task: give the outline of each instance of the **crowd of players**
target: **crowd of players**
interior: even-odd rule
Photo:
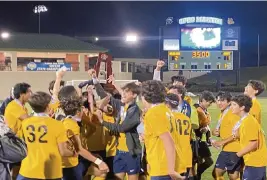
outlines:
[[[90,80],[80,83],[78,87],[64,85],[63,77],[66,72],[61,69],[56,74],[56,79],[49,84],[49,94],[44,92],[32,92],[29,83],[18,83],[12,88],[10,97],[2,104],[1,111],[4,116],[5,124],[20,138],[27,144],[27,156],[20,162],[11,164],[12,174],[12,179],[23,180],[39,179],[88,180],[92,178],[96,180],[101,179],[136,180],[140,179],[163,180],[179,179],[200,180],[203,173],[213,165],[212,155],[209,148],[212,146],[220,151],[211,176],[217,180],[224,179],[224,173],[228,174],[229,179],[260,180],[266,179],[267,153],[264,133],[262,129],[261,109],[260,102],[255,98],[265,90],[265,85],[259,80],[250,80],[245,88],[244,94],[232,97],[230,92],[220,92],[215,96],[210,91],[205,91],[200,94],[198,102],[194,104],[186,92],[186,79],[182,76],[173,76],[171,86],[165,87],[160,80],[160,71],[165,62],[158,60],[154,75],[153,80],[137,83],[132,82],[120,87],[116,85],[114,77],[110,76],[108,81],[114,85],[119,96],[111,92],[106,92],[100,84],[93,70],[89,70]],[[219,117],[213,117],[217,123],[216,128],[210,129],[211,117],[207,109],[215,102],[221,113]],[[30,104],[31,112],[26,108],[26,104]],[[96,99],[95,91],[101,99]]]

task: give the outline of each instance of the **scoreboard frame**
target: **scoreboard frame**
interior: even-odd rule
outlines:
[[[177,33],[173,33],[174,31],[169,30],[172,34],[163,34],[163,40],[170,40],[179,42],[177,43],[165,43],[170,47],[173,49],[163,48],[168,54],[168,71],[191,70],[209,71],[214,70],[232,70],[236,68],[238,60],[240,65],[240,27],[234,25],[235,23],[233,19],[229,17],[226,21],[223,19],[214,17],[196,16],[194,17],[186,17],[177,19],[177,26],[172,22],[175,22],[173,17],[168,17],[166,20],[166,25],[175,29]],[[216,48],[212,49],[208,48],[196,49],[186,49],[181,46],[181,28],[221,28],[221,37],[220,44],[221,44],[219,49]],[[198,66],[197,65],[197,69],[188,67],[186,68],[181,68],[180,64],[187,64],[191,64],[203,64]],[[169,66],[175,62],[180,66],[175,69]],[[227,68],[223,68],[222,60],[226,60]],[[222,67],[218,69],[215,65],[221,63]],[[204,68],[203,63],[206,63],[208,68]],[[166,47],[164,42],[163,47]],[[175,53],[171,56],[170,53]],[[191,55],[189,53],[190,51]]]

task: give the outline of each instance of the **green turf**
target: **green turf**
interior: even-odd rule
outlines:
[[[205,180],[213,180],[211,172],[212,174],[213,167],[216,161],[218,154],[220,151],[214,148],[210,148],[210,150],[211,150],[214,162],[213,166],[210,168],[203,174],[202,179]],[[262,114],[263,130],[266,131],[267,127],[267,123],[265,121],[267,117],[267,98],[259,98],[262,108]],[[211,129],[212,128],[214,128],[216,126],[217,118],[219,114],[219,112],[215,105],[214,105],[208,109],[211,115],[212,119]]]

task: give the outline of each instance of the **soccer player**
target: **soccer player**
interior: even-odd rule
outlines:
[[[211,106],[211,104],[215,102],[215,99],[214,94],[208,91],[203,91],[199,98],[199,104],[194,104],[195,109],[196,108],[198,116],[199,124],[199,129],[195,130],[195,132],[199,142],[199,150],[198,148],[199,157],[200,161],[204,160],[204,162],[199,162],[198,165],[197,171],[198,179],[201,179],[201,176],[204,171],[210,167],[213,163],[210,150],[209,149],[208,145],[210,134],[209,125],[211,121],[211,119],[210,114],[209,114],[207,109]],[[203,134],[206,134],[206,141],[208,142],[203,141],[202,138]]]
[[[81,98],[78,94],[77,90],[72,86],[64,86],[59,92],[59,93],[58,97],[60,102],[60,106],[63,110],[66,117],[64,120],[62,120],[64,126],[66,130],[70,137],[67,138],[75,138],[76,142],[78,142],[77,149],[77,153],[84,158],[97,165],[99,169],[99,174],[108,172],[108,166],[101,160],[92,155],[90,152],[83,148],[80,138],[80,128],[77,122],[81,122],[81,118],[80,114],[82,104],[81,103]],[[78,157],[63,157],[63,180],[79,180],[83,179],[81,170],[79,169],[78,162]],[[97,170],[98,169],[93,170],[96,172]]]
[[[250,97],[251,98],[253,103],[252,108],[251,108],[249,113],[251,114],[258,120],[259,124],[261,124],[262,118],[262,114],[261,106],[259,102],[256,98],[259,95],[265,90],[265,85],[262,81],[254,80],[250,80],[245,88],[244,94]]]
[[[49,88],[48,88],[50,95],[51,93],[52,98],[49,106],[50,110],[50,116],[54,118],[58,118],[55,116],[60,113],[56,112],[59,110],[59,105],[58,94],[61,88],[64,87],[65,83],[66,82],[62,80],[65,73],[64,69],[58,69],[60,70],[56,72],[56,80],[54,80],[49,83]]]
[[[217,159],[215,167],[213,171],[213,177],[218,180],[223,179],[225,172],[227,172],[230,180],[237,180],[239,177],[239,173],[241,169],[242,158],[236,157],[236,153],[241,150],[240,149],[240,145],[238,140],[234,140],[234,141],[228,143],[223,146],[221,151]],[[232,97],[230,93],[228,92],[219,92],[216,97],[216,101],[217,105],[221,112],[217,124],[216,128],[214,129],[212,134],[215,136],[219,137],[223,140],[227,138],[232,135],[232,130],[235,125],[239,120],[240,118],[230,110],[230,106]],[[230,166],[232,159],[237,158],[237,164],[233,164],[231,165]],[[212,143],[216,147],[217,142],[216,141]]]
[[[106,161],[106,138],[105,134],[106,134],[104,127],[98,124],[93,123],[97,121],[93,119],[98,117],[94,114],[97,108],[96,107],[96,103],[94,99],[92,89],[93,91],[93,86],[89,85],[87,89],[87,96],[86,100],[88,104],[84,103],[85,107],[89,109],[88,118],[90,119],[91,123],[87,123],[86,121],[82,121],[81,132],[81,137],[84,147],[93,154],[99,157],[104,161]],[[97,172],[93,172],[95,168],[92,167],[92,165],[90,169],[90,162],[86,159],[80,156],[79,161],[79,166],[83,165],[83,176],[86,175],[84,179],[86,178],[91,180],[90,174],[95,176],[94,180],[98,180],[105,179],[106,174],[97,174]],[[88,174],[88,178],[86,174],[86,172]]]
[[[142,149],[138,135],[137,127],[140,123],[140,117],[141,115],[139,107],[136,103],[136,99],[140,91],[140,87],[134,83],[129,83],[122,87],[122,91],[123,91],[121,100],[117,100],[110,96],[110,103],[115,110],[117,115],[116,118],[117,119],[116,123],[111,123],[103,120],[102,113],[99,109],[97,112],[98,120],[103,126],[113,133],[117,135],[118,139],[117,140],[117,150],[116,155],[113,162],[113,168],[116,178],[116,179],[123,180],[127,173],[128,180],[137,180],[139,173],[141,169],[141,155]],[[99,84],[95,85],[97,92],[101,88]],[[105,92],[101,99],[108,95]],[[99,96],[101,94],[98,92]]]
[[[180,76],[174,76],[171,78],[172,84],[173,86],[180,85],[184,87],[186,86],[187,80],[184,76],[178,75]],[[161,69],[165,64],[165,62],[161,60],[160,60],[158,61],[157,62],[157,66],[155,70],[154,71],[153,80],[156,80],[161,81],[160,73]],[[185,95],[184,99],[191,107],[192,103],[192,98],[189,96]]]
[[[178,110],[177,111],[177,106],[179,106],[179,99],[180,99],[177,95],[173,94],[168,94],[166,98],[165,99],[167,105],[171,110],[174,116],[175,120],[175,127],[178,132],[179,137],[179,140],[176,145],[177,149],[181,149],[181,156],[183,156],[179,159],[175,159],[178,160],[179,165],[177,169],[177,172],[184,174],[187,178],[189,175],[189,171],[192,167],[192,151],[190,141],[191,137],[191,129],[192,131],[191,123],[189,117],[185,115]]]
[[[142,84],[142,101],[144,106],[148,109],[145,115],[144,120],[144,125],[145,129],[144,133],[145,137],[144,138],[145,142],[147,159],[149,166],[149,174],[151,180],[162,180],[181,179],[185,179],[176,170],[177,166],[178,168],[177,162],[181,154],[181,150],[176,148],[176,144],[178,140],[178,132],[175,124],[175,120],[171,111],[165,104],[166,91],[164,85],[160,81],[152,80],[151,81],[147,81]]]
[[[237,115],[241,118],[236,124],[233,129],[233,136],[229,138],[235,139],[239,138],[241,150],[236,153],[236,158],[232,158],[232,164],[236,164],[237,157],[244,157],[245,168],[243,176],[243,180],[254,180],[258,179],[261,180],[265,180],[266,178],[267,155],[267,151],[264,133],[262,130],[260,125],[256,119],[249,113],[253,103],[251,98],[245,95],[240,95],[233,98],[231,103],[231,107],[232,113]]]
[[[9,127],[18,137],[22,138],[22,121],[27,118],[29,117],[28,114],[26,107],[25,109],[25,104],[28,100],[32,92],[31,90],[31,86],[29,84],[25,83],[19,83],[14,86],[14,97],[15,99],[8,104],[5,110],[5,114],[4,115],[6,123]],[[20,163],[18,163],[13,165],[12,170],[12,178],[16,178],[19,172]]]
[[[179,99],[179,105],[177,107],[177,111],[182,113],[189,117],[190,119],[191,115],[191,107],[189,103],[188,105],[188,102],[184,100],[186,92],[186,91],[185,87],[180,85],[175,85],[177,86],[171,86],[169,89],[168,93],[172,93],[177,95]]]
[[[25,104],[28,100],[32,92],[31,90],[31,86],[29,84],[25,83],[19,83],[14,86],[14,100],[10,102],[6,108],[5,113],[5,119],[7,124],[12,130],[15,133],[20,137],[22,137],[21,134],[21,123],[24,119],[28,118],[28,115],[25,107],[24,106]]]
[[[184,87],[186,86],[187,81],[186,77],[185,77],[181,75],[177,75],[179,76],[174,76],[171,78],[172,82],[172,83],[175,87],[175,85],[180,85]],[[186,95],[185,94],[184,100],[187,101],[189,105],[192,105],[192,98],[190,96]]]
[[[27,157],[22,161],[19,175],[16,180],[45,179],[56,179],[58,180],[62,178],[62,163],[61,156],[74,156],[76,153],[68,149],[67,138],[66,134],[65,129],[62,123],[53,119],[49,117],[49,104],[51,100],[51,96],[44,92],[37,92],[32,95],[28,101],[34,112],[35,112],[33,116],[22,122],[22,128],[23,136],[27,145],[28,152],[27,153]]]

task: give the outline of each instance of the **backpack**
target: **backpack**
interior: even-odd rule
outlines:
[[[5,179],[7,180],[11,178],[10,171],[10,164],[13,163],[17,163],[22,161],[27,155],[27,149],[26,144],[23,140],[16,136],[14,132],[4,123],[4,117],[0,115],[0,179],[4,178]]]

